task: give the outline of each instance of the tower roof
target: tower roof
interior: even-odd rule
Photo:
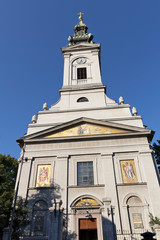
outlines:
[[[87,32],[88,28],[86,24],[84,22],[83,24],[83,19],[82,15],[85,14],[80,12],[78,15],[79,15],[79,22],[74,28],[75,33],[74,36],[69,36],[68,39],[70,43],[69,42],[69,46],[84,42],[87,43],[93,43],[92,40],[94,36],[93,35],[93,34]]]

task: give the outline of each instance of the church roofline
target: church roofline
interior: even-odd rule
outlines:
[[[56,109],[52,110],[50,109],[46,111],[39,111],[38,114],[56,114],[60,112],[62,113],[69,112],[78,112],[82,111],[80,112],[87,111],[93,111],[109,109],[124,108],[130,108],[130,105],[129,104],[125,104],[121,105],[116,104],[112,105],[114,104],[110,105],[108,105],[104,107],[89,108],[73,109],[67,110],[69,109],[63,110],[54,110]],[[136,117],[136,118],[139,117],[138,118],[140,117],[142,120],[142,117],[140,116],[137,116]],[[130,119],[135,116],[131,116],[129,119]],[[127,116],[127,118],[123,118],[123,119],[127,119],[129,118]],[[117,120],[119,119],[118,117]]]
[[[44,123],[28,124],[27,128],[28,127],[30,128],[41,127],[54,127],[60,124],[63,124],[63,122],[58,122],[60,123]],[[111,121],[118,121],[129,120],[142,119],[142,117],[140,116],[130,116],[132,117],[120,118],[110,118],[109,120],[103,119],[96,119],[103,122],[109,121],[113,122]],[[40,111],[39,114],[47,113],[46,111],[44,112],[45,111]]]
[[[110,122],[108,121],[104,122],[97,120],[84,117],[67,122],[68,123],[63,123],[59,125],[51,127],[51,128],[40,131],[39,132],[24,136],[24,137],[17,139],[18,144],[19,143],[23,141],[38,141],[41,139],[35,139],[35,138],[40,136],[41,137],[51,133],[54,131],[62,130],[66,128],[77,124],[80,123],[80,124],[85,123],[95,124],[108,127],[117,128],[125,130],[129,130],[130,132],[114,134],[106,135],[98,135],[92,136],[94,135],[82,136],[77,136],[66,138],[68,137],[62,138],[54,138],[57,140],[69,139],[80,138],[90,138],[103,137],[110,138],[123,136],[144,135],[148,135],[152,138],[154,134],[154,131],[151,130],[146,128],[142,128],[138,127],[125,125],[117,123]],[[44,141],[48,141],[50,139],[45,139],[43,138]],[[52,138],[51,138],[52,140],[54,139]]]
[[[27,143],[35,142],[33,143],[44,142],[51,142],[55,141],[56,142],[73,141],[78,140],[83,141],[83,140],[104,139],[122,139],[126,138],[143,137],[148,137],[150,140],[151,141],[153,137],[154,134],[152,130],[148,131],[150,130],[143,132],[136,132],[118,133],[108,135],[104,134],[94,135],[88,135],[68,137],[64,137],[44,138],[37,138],[31,139],[33,138],[28,139],[22,138],[16,140],[19,144],[20,145],[22,146],[22,142],[23,144],[29,142]]]

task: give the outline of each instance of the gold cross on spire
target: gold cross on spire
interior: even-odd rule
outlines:
[[[83,15],[85,14],[81,12],[76,15],[79,15],[79,20],[82,21],[83,20],[82,15]]]

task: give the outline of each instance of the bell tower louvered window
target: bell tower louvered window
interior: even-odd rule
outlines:
[[[86,68],[77,68],[77,79],[86,79],[87,77],[87,73]]]

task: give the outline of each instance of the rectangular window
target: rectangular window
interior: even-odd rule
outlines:
[[[92,185],[94,184],[93,171],[93,162],[78,162],[77,165],[77,185],[79,186],[88,185]]]
[[[77,68],[77,79],[86,79],[87,77],[87,73],[86,68]]]

